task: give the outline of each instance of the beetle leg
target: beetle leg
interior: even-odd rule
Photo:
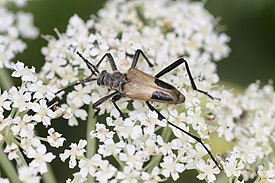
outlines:
[[[207,152],[218,168],[222,171],[222,169],[219,165],[217,161],[215,159],[211,152],[205,145],[202,141],[201,138],[198,137],[183,129],[168,121],[154,106],[147,101],[146,102],[146,103],[148,107],[151,111],[155,111],[158,115],[161,120],[164,119],[166,119],[167,123],[172,126],[178,129],[187,135],[191,137],[195,140],[202,145]]]
[[[57,94],[69,88],[76,86],[80,84],[84,84],[84,83],[97,80],[96,78],[91,78],[91,76],[87,78],[86,78],[75,83],[62,89],[55,93],[56,94]]]
[[[117,71],[118,70],[116,64],[112,55],[110,54],[112,53],[106,53],[100,60],[96,65],[96,68],[100,67],[99,66],[106,57],[107,57],[110,65],[113,71]]]
[[[185,59],[181,58],[177,60],[165,68],[155,75],[156,78],[158,78],[169,72],[177,67],[181,64],[184,63],[186,68],[187,73],[190,80],[191,84],[193,90],[197,91],[206,95],[212,99],[217,99],[219,98],[215,98],[209,94],[208,93],[208,92],[198,89],[193,78],[187,62]]]
[[[125,116],[119,108],[116,103],[120,98],[121,100],[122,94],[117,94],[119,95],[115,95],[112,99],[113,100],[111,100],[117,110],[120,114],[123,119],[127,118]]]
[[[137,64],[138,58],[139,60],[140,52],[142,54],[149,66],[149,67],[153,67],[153,65],[146,56],[142,50],[138,49],[137,49],[133,58],[133,60],[130,68],[135,68]]]
[[[118,93],[118,91],[116,91],[100,99],[94,103],[92,107],[93,107],[94,110],[95,108],[95,115],[99,115],[98,114],[100,110],[100,109],[101,108],[97,107],[112,97]]]

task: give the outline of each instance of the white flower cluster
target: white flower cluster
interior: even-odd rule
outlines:
[[[47,61],[43,67],[39,77],[48,83],[61,89],[86,77],[90,76],[91,72],[83,61],[74,52],[79,51],[94,64],[101,59],[106,52],[110,52],[113,56],[120,71],[125,73],[129,68],[134,54],[137,48],[143,50],[153,64],[152,68],[148,67],[146,62],[141,58],[136,67],[149,74],[153,75],[182,56],[187,60],[198,88],[205,90],[212,90],[213,85],[219,81],[216,71],[216,65],[211,60],[217,61],[227,56],[230,50],[226,44],[230,40],[224,33],[218,34],[215,29],[215,19],[204,8],[202,3],[190,3],[186,1],[169,1],[165,0],[143,1],[134,1],[118,0],[107,2],[106,6],[99,13],[98,17],[92,17],[86,23],[75,14],[70,20],[65,34],[57,31],[58,39],[51,36],[45,36],[49,43],[41,50]],[[66,151],[61,157],[63,161],[70,156],[70,169],[76,166],[76,160],[79,160],[80,172],[74,174],[74,179],[69,181],[76,182],[86,181],[89,176],[95,177],[99,181],[106,182],[115,178],[120,181],[137,180],[150,182],[151,180],[160,181],[172,177],[174,181],[179,178],[179,173],[189,169],[197,169],[202,173],[198,178],[213,181],[220,171],[210,159],[206,161],[201,159],[208,156],[204,148],[198,144],[194,145],[195,141],[178,130],[167,127],[166,120],[160,121],[156,113],[149,111],[142,101],[132,101],[134,110],[129,112],[127,99],[123,99],[117,103],[123,112],[128,112],[129,118],[122,120],[111,102],[106,102],[100,106],[101,110],[99,114],[110,113],[115,119],[108,118],[108,126],[112,128],[111,132],[104,124],[97,124],[97,129],[91,133],[92,138],[96,138],[101,144],[96,154],[91,158],[84,157],[81,150],[73,150],[73,148],[78,148],[76,144],[71,146],[72,150]],[[162,114],[166,116],[168,120],[189,132],[189,126],[184,125],[185,121],[203,138],[209,138],[209,134],[217,128],[217,122],[209,124],[204,120],[212,109],[208,109],[208,105],[216,106],[219,101],[211,100],[204,95],[193,91],[186,71],[183,66],[164,76],[164,80],[173,82],[186,97],[186,102],[181,107],[174,105],[166,105],[158,104]],[[67,94],[66,103],[61,106],[66,109],[65,118],[69,119],[69,125],[77,125],[77,118],[85,120],[88,115],[82,107],[87,104],[93,103],[108,93],[108,88],[100,87],[94,82],[75,86],[73,91]],[[122,168],[118,169],[107,160],[111,156],[115,158],[117,162]],[[111,71],[107,61],[103,61],[99,69]],[[219,96],[219,91],[213,91],[213,96]],[[177,139],[170,139],[173,134]],[[75,155],[80,151],[80,155]]]
[[[56,133],[52,127],[48,131],[48,139],[37,136],[35,132],[35,127],[41,123],[46,127],[51,125],[51,120],[57,117],[63,111],[60,109],[53,110],[48,104],[47,100],[52,100],[55,96],[57,89],[53,87],[44,85],[41,80],[38,80],[35,74],[35,69],[26,67],[22,62],[17,62],[14,66],[14,71],[11,76],[21,78],[22,82],[21,87],[13,87],[6,91],[0,92],[0,144],[4,147],[4,152],[8,154],[8,160],[15,160],[18,166],[19,179],[23,182],[39,182],[40,178],[37,173],[43,173],[47,172],[46,163],[50,162],[56,157],[51,152],[47,152],[46,146],[42,144],[41,140],[48,142],[53,147],[58,147],[62,146],[65,139],[57,131]],[[29,164],[23,157],[27,157]]]
[[[230,50],[226,44],[230,39],[223,33],[217,33],[215,18],[206,11],[203,4],[198,2],[158,0],[147,1],[143,0],[115,0],[107,2],[105,7],[100,10],[97,17],[92,16],[86,23],[76,15],[70,18],[66,33],[58,33],[58,39],[51,36],[45,36],[49,43],[41,50],[47,61],[43,67],[39,77],[50,85],[62,89],[92,74],[86,65],[74,52],[79,51],[95,65],[106,52],[111,52],[120,72],[127,72],[131,64],[135,51],[140,48],[154,65],[151,69],[141,57],[136,67],[152,76],[180,57],[184,57],[188,62],[193,76],[198,88],[209,92],[221,100],[212,100],[206,96],[192,90],[189,78],[183,65],[163,76],[164,80],[173,83],[186,97],[185,104],[178,105],[154,104],[169,121],[189,132],[191,127],[203,139],[210,139],[212,133],[217,132],[218,136],[232,143],[232,147],[219,158],[226,176],[232,181],[241,182],[253,179],[270,182],[274,181],[274,165],[272,153],[274,145],[274,101],[275,92],[270,84],[260,89],[258,83],[251,84],[243,94],[233,95],[231,91],[214,86],[219,80],[216,70],[215,62],[227,56]],[[100,106],[100,114],[108,113],[111,117],[96,124],[96,129],[91,132],[91,138],[97,140],[99,144],[97,151],[92,157],[86,157],[85,153],[86,141],[82,140],[77,144],[73,143],[60,157],[63,162],[69,158],[69,167],[73,168],[78,165],[79,169],[68,182],[82,182],[89,181],[91,176],[100,182],[157,182],[166,180],[171,177],[174,181],[179,178],[179,174],[187,170],[194,169],[198,170],[198,179],[214,182],[220,172],[203,147],[193,139],[172,127],[168,127],[165,120],[160,121],[156,113],[149,110],[142,101],[135,100],[129,104],[126,98],[117,102],[122,112],[128,113],[128,118],[122,120],[111,102],[106,102]],[[89,114],[82,107],[97,101],[108,93],[108,89],[104,87],[99,87],[96,82],[75,86],[73,91],[66,96],[66,103],[60,106],[66,110],[64,117],[69,119],[69,125],[78,125],[77,118],[85,120]],[[111,71],[107,61],[103,61],[99,69]]]
[[[14,13],[10,11],[3,5],[11,1],[5,1],[1,0],[0,3],[1,4],[0,9],[0,20],[1,24],[0,29],[0,68],[8,68],[13,69],[13,64],[11,61],[17,53],[23,52],[27,45],[19,38],[25,38],[32,39],[37,37],[39,32],[37,28],[33,24],[33,18],[32,14],[20,11],[21,12]],[[23,6],[26,2],[23,0],[16,0],[15,3],[19,6]]]
[[[274,104],[275,100],[275,93],[272,85],[265,85],[261,90],[259,81],[252,84],[246,89],[244,93],[237,96],[227,93],[224,94],[220,104],[212,108],[214,113],[217,114],[217,121],[219,125],[217,131],[219,136],[224,136],[227,141],[234,141],[234,146],[223,162],[224,170],[228,177],[235,177],[236,181],[239,178],[245,181],[255,178],[257,176],[262,181],[268,180],[267,182],[275,182],[275,173],[271,173],[270,169],[274,169],[275,162],[274,161],[274,153],[273,153],[275,138],[275,108]]]

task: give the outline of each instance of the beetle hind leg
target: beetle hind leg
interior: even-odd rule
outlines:
[[[189,78],[191,83],[192,89],[196,91],[204,94],[205,95],[206,95],[212,99],[216,99],[221,100],[218,98],[216,98],[210,95],[208,92],[198,89],[196,85],[192,75],[188,64],[186,60],[182,58],[181,58],[177,60],[165,68],[155,75],[156,78],[159,78],[169,72],[173,70],[177,67],[183,63],[185,64],[185,67]]]
[[[161,119],[166,119],[167,123],[172,126],[176,128],[192,138],[202,145],[209,155],[210,157],[219,169],[222,170],[222,169],[214,157],[211,152],[206,146],[201,139],[201,138],[198,137],[183,129],[168,121],[154,106],[147,101],[146,100],[146,104],[151,111],[155,111],[158,114],[159,118],[159,119],[163,120]]]

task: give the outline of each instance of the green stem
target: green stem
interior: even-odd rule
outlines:
[[[120,167],[120,171],[121,169],[122,171],[125,166],[125,162],[124,164],[122,161],[121,162],[117,154],[113,154],[113,156],[118,163]]]
[[[13,86],[13,82],[11,78],[11,74],[9,73],[7,69],[2,69],[4,68],[0,69],[0,82],[1,82],[0,84],[4,90],[7,90]]]
[[[233,181],[233,176],[231,176],[230,178],[229,176],[229,181],[227,182],[232,183]]]
[[[8,160],[7,155],[4,153],[2,147],[0,150],[0,156],[1,166],[2,168],[5,172],[7,176],[10,180],[11,182],[18,183],[20,182],[16,171],[10,160]]]
[[[43,182],[48,183],[56,183],[57,182],[55,178],[54,174],[50,165],[47,163],[47,172],[42,175]]]
[[[87,131],[86,138],[87,142],[86,151],[86,156],[89,160],[96,152],[96,138],[91,138],[90,136],[90,132],[93,130],[95,130],[95,126],[97,119],[94,114],[96,113],[90,104],[89,108],[87,124]],[[94,178],[93,177],[89,175],[88,178],[88,182],[93,182],[94,180]]]
[[[95,126],[97,119],[94,115],[95,113],[94,108],[93,110],[92,105],[90,105],[89,108],[87,124],[87,132],[86,137],[88,144],[87,142],[86,156],[87,158],[91,158],[96,152],[96,138],[91,138],[90,136],[90,132],[93,130],[95,130]]]

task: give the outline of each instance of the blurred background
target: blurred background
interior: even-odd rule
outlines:
[[[248,84],[257,80],[261,80],[263,84],[267,83],[269,79],[275,79],[275,0],[208,0],[206,3],[206,9],[216,17],[221,17],[220,24],[224,32],[226,32],[231,38],[229,45],[232,50],[230,56],[218,63],[218,73],[223,83],[240,88],[245,88]],[[40,30],[40,34],[45,34],[56,35],[53,29],[57,28],[60,32],[64,32],[69,19],[73,14],[77,14],[86,21],[91,14],[95,14],[103,5],[105,1],[77,0],[44,0],[42,1],[31,1],[23,10],[30,12],[34,15],[34,23]],[[27,41],[28,47],[24,53],[17,56],[17,59],[23,61],[29,66],[34,65],[38,71],[43,64],[44,60],[40,50],[42,46],[46,46],[47,42],[41,38],[31,41]],[[60,122],[54,125],[57,131],[60,129],[67,140],[64,146],[68,148],[70,140],[75,142],[84,137],[82,132],[85,131],[86,126],[83,122],[78,129],[69,127],[64,131],[65,122]],[[66,168],[68,163],[62,167],[57,167],[60,163],[57,157],[53,168],[61,173],[57,176],[59,178],[58,182],[64,182],[70,173],[60,172],[61,168]],[[177,182],[182,182],[183,179],[189,182],[203,182],[196,179],[197,172],[191,172],[180,176],[183,178]],[[61,149],[60,152],[65,151]]]

